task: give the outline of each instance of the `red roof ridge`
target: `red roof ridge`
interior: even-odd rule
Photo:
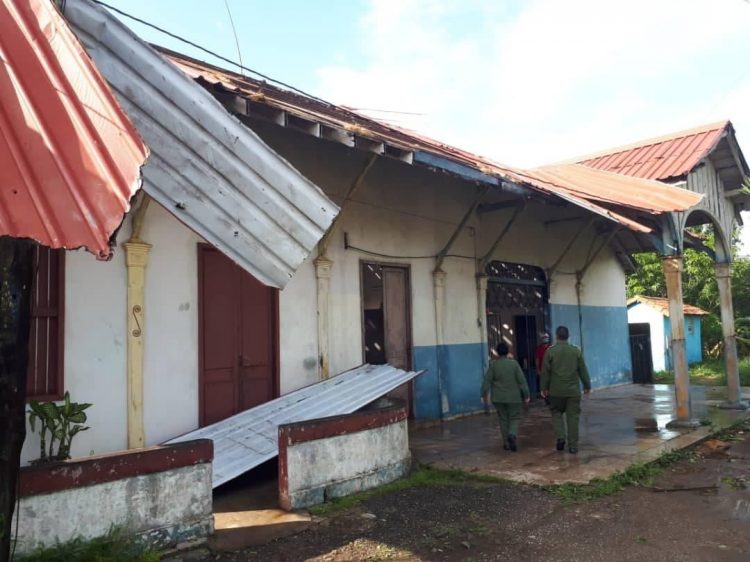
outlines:
[[[729,119],[723,120],[701,125],[686,129],[644,139],[609,148],[596,151],[576,157],[557,162],[557,164],[567,164],[576,163],[580,164],[586,161],[593,159],[616,154],[639,148],[643,148],[654,145],[683,138],[697,134],[704,133],[727,128],[728,127],[734,127]]]

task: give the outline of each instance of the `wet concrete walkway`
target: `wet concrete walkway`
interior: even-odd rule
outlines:
[[[532,406],[523,419],[519,433],[519,451],[515,453],[503,450],[495,412],[467,417],[410,432],[410,444],[415,461],[444,469],[454,468],[519,481],[546,484],[571,482],[584,483],[594,478],[604,478],[637,462],[653,460],[667,450],[685,447],[747,416],[750,412],[723,410],[716,407],[726,396],[726,387],[692,387],[691,394],[694,417],[710,424],[691,430],[673,430],[665,428],[675,412],[673,385],[625,385],[593,392],[582,400],[581,430],[578,455],[557,452],[554,448],[555,439],[549,410],[542,404]],[[745,399],[750,398],[750,388],[743,388]]]

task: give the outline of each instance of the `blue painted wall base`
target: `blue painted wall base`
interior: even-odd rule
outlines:
[[[439,373],[443,382],[443,391],[447,409],[443,416],[448,417],[483,410],[480,395],[484,366],[488,352],[486,344],[477,343],[436,346],[416,346],[413,351],[413,364],[415,369],[428,371],[416,379],[414,387],[414,414],[417,419],[441,419],[442,399],[438,382]],[[582,306],[581,311],[584,354],[594,387],[632,382],[627,311],[626,307],[606,307]],[[578,306],[550,304],[552,329],[562,324],[569,328],[571,334],[570,342],[581,347]]]

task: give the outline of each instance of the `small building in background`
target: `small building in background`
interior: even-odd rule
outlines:
[[[669,345],[671,329],[669,314],[668,299],[655,297],[636,296],[628,300],[628,320],[632,340],[633,334],[649,334],[652,365],[654,371],[660,371],[672,369],[671,349]],[[701,318],[709,313],[695,306],[684,304],[686,349],[689,364],[702,362],[701,329]]]

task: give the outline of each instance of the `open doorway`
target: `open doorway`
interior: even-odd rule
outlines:
[[[411,344],[409,267],[362,262],[361,269],[363,339],[363,353],[365,362],[371,364],[382,364],[387,363],[397,368],[407,370],[412,369]],[[412,411],[411,382],[393,391],[389,396],[404,399],[409,406],[410,416]]]
[[[546,275],[541,268],[533,266],[508,262],[492,261],[487,268],[488,279],[487,298],[487,335],[489,347],[492,351],[501,340],[507,344],[524,371],[532,394],[536,394],[538,390],[538,376],[535,363],[535,353],[548,324],[548,301]]]

